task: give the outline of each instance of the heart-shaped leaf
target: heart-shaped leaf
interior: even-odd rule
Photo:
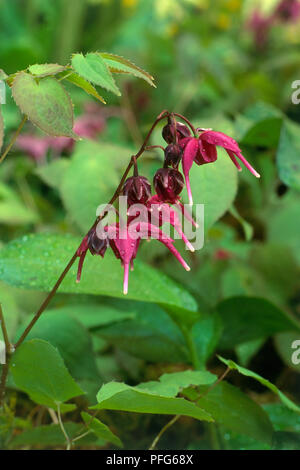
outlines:
[[[37,126],[49,135],[56,136],[65,136],[74,138],[78,138],[73,131],[73,107],[69,96],[61,84],[54,77],[48,77],[38,80],[29,74],[24,72],[19,72],[16,76],[13,82],[12,89],[12,93],[15,101],[25,115]]]

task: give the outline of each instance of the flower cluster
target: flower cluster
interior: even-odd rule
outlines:
[[[176,121],[175,114],[166,113],[169,121],[163,128],[162,135],[167,144],[164,149],[164,162],[163,167],[157,170],[153,179],[153,188],[156,194],[152,194],[152,186],[147,178],[138,174],[137,159],[147,149],[146,144],[149,134],[140,151],[132,160],[134,167],[134,174],[122,183],[118,195],[126,196],[127,206],[127,219],[125,223],[120,215],[119,220],[113,224],[102,226],[101,220],[97,220],[95,224],[83,239],[76,253],[79,258],[77,277],[77,282],[80,282],[83,263],[88,250],[93,255],[99,255],[103,257],[109,246],[118,260],[120,260],[124,270],[123,292],[127,295],[128,287],[129,268],[133,269],[133,262],[136,257],[139,246],[142,239],[153,238],[163,243],[187,271],[191,270],[174,245],[174,240],[161,230],[162,224],[167,223],[173,227],[190,251],[195,251],[182,229],[180,214],[195,227],[198,227],[191,214],[185,208],[179,196],[186,185],[190,206],[193,202],[189,178],[189,173],[193,163],[200,165],[216,162],[217,158],[217,147],[224,148],[237,169],[241,172],[240,160],[256,177],[260,176],[248,162],[242,154],[237,142],[225,134],[208,129],[201,128],[195,129],[189,121],[182,116],[183,120],[189,125]],[[182,168],[183,176],[179,170],[180,163]]]

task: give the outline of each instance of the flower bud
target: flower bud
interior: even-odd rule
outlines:
[[[105,253],[108,246],[108,239],[106,238],[99,238],[96,231],[96,228],[92,228],[88,233],[88,240],[87,238],[88,247],[92,255],[98,254],[99,255],[103,257]]]
[[[180,162],[182,155],[182,148],[177,144],[169,144],[165,149],[164,151],[165,155],[165,162],[167,166],[172,166],[173,168],[177,168]]]
[[[151,185],[147,178],[142,176],[134,176],[127,179],[123,187],[123,195],[128,197],[128,201],[127,199],[128,205],[136,204],[140,203],[141,204],[145,204],[151,196]]]
[[[169,123],[164,126],[164,127],[162,131],[162,135],[165,141],[169,144],[173,142],[175,142],[175,124],[173,123]],[[189,128],[184,124],[180,122],[176,122],[176,129],[177,139],[179,140],[183,138],[188,137],[191,135]]]
[[[160,199],[163,201],[172,203],[176,201],[184,186],[184,181],[183,177],[179,171],[175,169],[167,168],[160,168],[156,173],[153,180],[156,192]]]

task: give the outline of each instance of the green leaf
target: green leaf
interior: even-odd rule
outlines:
[[[73,255],[80,242],[80,238],[70,236],[49,234],[27,235],[10,243],[0,251],[0,278],[10,284],[28,289],[41,290],[46,292],[50,290]],[[182,311],[193,312],[197,310],[196,302],[190,294],[161,272],[144,264],[137,259],[135,265],[135,269],[130,278],[130,285],[127,298],[131,299],[164,304],[181,309]],[[59,292],[72,293],[84,293],[98,295],[107,295],[111,297],[124,297],[122,293],[122,271],[119,260],[116,259],[109,249],[103,259],[98,256],[87,255],[85,262],[81,283],[75,283],[77,267],[73,266],[60,287]]]
[[[300,435],[299,433],[287,432],[275,432],[273,438],[273,442],[272,449],[279,450],[299,450],[300,446]]]
[[[296,321],[267,300],[253,297],[234,297],[223,301],[217,306],[217,310],[222,320],[224,327],[222,336],[220,342],[220,349],[229,349],[234,347],[238,344],[255,339],[270,336],[278,332],[292,330],[300,328]]]
[[[0,80],[6,80],[6,79],[8,76],[4,71],[3,69],[0,69]]]
[[[211,388],[207,387],[201,387],[197,390],[188,388],[182,392],[191,400],[195,401],[197,405],[212,415],[216,423],[223,425],[227,428],[242,435],[245,435],[258,441],[265,442],[269,444],[271,443],[273,429],[267,414],[262,408],[237,388],[230,384],[223,381],[216,386]]]
[[[200,367],[204,367],[207,361],[213,353],[219,342],[223,327],[219,316],[215,314],[213,315],[206,315],[201,317],[193,326],[191,332],[191,336],[196,349],[197,356],[200,363]]]
[[[95,53],[89,53],[85,55],[78,53],[72,56],[72,65],[75,71],[83,78],[112,92],[118,96],[122,95],[121,94],[103,58],[99,54]]]
[[[118,174],[114,167],[114,160],[117,158],[122,158],[128,155],[126,150],[112,145],[99,144],[95,142],[87,141],[82,141],[77,144],[71,161],[64,174],[61,186],[61,195],[65,206],[71,217],[82,230],[84,234],[95,220],[97,207],[101,204],[106,204],[109,200],[117,187],[119,180]]]
[[[271,421],[274,427],[275,431],[287,431],[300,432],[300,415],[289,409],[284,405],[279,402],[277,403],[268,403],[262,406],[268,414]]]
[[[299,331],[292,331],[288,332],[277,334],[275,338],[275,343],[277,351],[279,355],[285,364],[289,367],[300,373],[300,336]]]
[[[104,440],[105,441],[112,443],[119,447],[123,447],[123,445],[120,439],[114,434],[111,431],[106,425],[96,418],[85,412],[81,412],[81,416],[88,428],[89,429],[95,433],[99,438]]]
[[[222,149],[218,149],[218,160],[212,165],[209,164],[200,166],[193,164],[190,175],[190,179],[194,202],[194,204],[204,204],[204,212],[205,230],[208,230],[231,206],[235,198],[237,190],[237,171],[234,165]]]
[[[35,428],[26,430],[13,438],[10,445],[12,448],[16,448],[26,446],[48,447],[49,446],[66,446],[66,440],[59,424],[52,424],[50,425],[44,425],[35,427]],[[83,427],[81,423],[64,422],[64,427],[71,440],[83,434]],[[76,446],[90,445],[94,446],[103,444],[99,442],[94,434],[90,434],[85,436],[76,442]]]
[[[23,225],[33,223],[38,221],[38,215],[31,209],[25,206],[14,191],[8,186],[0,182],[0,223],[14,226],[17,225]]]
[[[255,373],[237,364],[231,360],[227,360],[220,356],[218,356],[220,360],[230,368],[236,370],[240,373],[245,376],[250,377],[256,380],[269,389],[278,396],[284,405],[291,410],[300,413],[300,407],[294,403],[279,390],[276,386],[266,379]]]
[[[34,75],[39,77],[43,77],[55,75],[65,70],[67,66],[63,66],[58,64],[49,64],[45,63],[47,64],[35,64],[28,67],[29,72]]]
[[[300,207],[300,197],[298,192],[291,190],[283,197],[278,202],[275,207],[272,207],[270,213],[267,214],[267,234],[268,238],[271,242],[288,246],[292,250],[293,254],[299,265],[300,265],[300,244],[299,229]]]
[[[169,377],[173,374],[167,374],[161,378],[160,382],[148,382],[135,387],[128,386],[125,383],[111,382],[102,386],[97,396],[98,405],[91,408],[96,409],[105,409],[125,411],[140,413],[165,414],[178,414],[193,417],[200,420],[213,421],[209,413],[204,412],[201,408],[190,402],[182,398],[174,398],[176,395],[180,386],[184,387],[189,383],[210,383],[215,380],[215,376],[206,372],[197,372],[193,374],[194,371],[185,371],[189,374],[180,378],[178,374],[174,377]]]
[[[280,180],[290,187],[300,190],[300,161],[299,157],[300,147],[300,139],[299,134],[300,130],[300,126],[290,121],[285,121],[282,127],[279,144],[276,157]]]
[[[120,56],[108,53],[98,53],[104,60],[109,69],[113,73],[126,73],[131,74],[139,78],[141,78],[148,82],[152,86],[156,87],[153,82],[154,78],[144,70],[138,67],[130,61]]]
[[[12,341],[13,336],[17,327],[20,315],[19,307],[18,306],[14,294],[8,286],[0,282],[0,301],[6,326],[8,333],[9,339]],[[3,340],[2,330],[0,328],[0,339]]]
[[[103,304],[96,304],[86,303],[83,305],[77,303],[74,305],[69,305],[51,310],[47,310],[48,313],[54,313],[61,316],[66,315],[73,317],[81,323],[87,328],[92,329],[98,329],[98,328],[131,319],[135,318],[136,313],[133,309],[125,310],[123,311],[112,306]],[[127,303],[126,301],[121,301]],[[139,302],[132,302],[135,303]]]
[[[15,383],[18,388],[27,393],[34,402],[56,409],[58,406],[72,398],[82,394],[83,392],[70,375],[61,357],[56,349],[46,341],[37,339],[33,339],[22,344],[16,351],[13,356],[10,368]]]
[[[262,347],[266,340],[266,338],[257,338],[237,345],[235,348],[236,356],[237,354],[238,359],[242,366],[246,366]]]
[[[48,185],[53,188],[59,189],[63,180],[66,171],[70,164],[70,159],[60,157],[59,159],[51,161],[49,164],[43,165],[35,169],[35,173]]]
[[[86,379],[99,380],[99,373],[95,361],[90,334],[79,321],[64,312],[52,310],[45,313],[34,326],[28,335],[25,341],[37,338],[47,341],[58,350],[68,369],[72,376],[79,380]],[[18,339],[28,322],[28,319],[19,330],[16,339]]]
[[[26,116],[37,126],[49,135],[56,136],[65,136],[74,138],[78,138],[73,131],[73,107],[69,96],[61,84],[54,78],[50,77],[42,78],[37,82],[35,78],[29,74],[24,72],[19,72],[16,76],[13,82],[12,89],[12,94],[17,105]]]
[[[86,80],[82,77],[79,75],[75,73],[71,73],[71,74],[67,71],[64,78],[71,83],[84,90],[85,92],[99,100],[101,102],[105,104],[106,104],[106,101],[99,95],[97,91],[90,82]]]
[[[4,134],[4,124],[3,117],[1,111],[1,105],[0,108],[0,152],[3,144]]]
[[[156,305],[139,302],[122,301],[124,311],[134,312],[134,319],[124,319],[124,321],[101,327],[97,329],[97,334],[112,344],[136,357],[153,362],[188,362],[188,353],[184,338],[179,328],[169,315]]]
[[[233,206],[232,205],[229,211],[232,216],[240,223],[243,229],[246,241],[250,241],[252,239],[253,233],[253,226],[248,223],[238,212],[236,208]]]

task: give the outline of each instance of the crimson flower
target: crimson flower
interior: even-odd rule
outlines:
[[[156,226],[151,224],[148,222],[133,222],[128,226],[121,228],[119,224],[107,226],[106,229],[108,236],[110,245],[117,259],[120,259],[124,269],[123,292],[126,296],[128,292],[129,266],[131,266],[131,270],[133,270],[133,261],[136,257],[137,252],[141,239],[151,237],[156,239],[163,243],[188,272],[190,268],[173,245],[173,240],[169,237]]]
[[[189,202],[192,206],[193,202],[189,178],[189,172],[194,162],[198,165],[214,162],[217,160],[217,151],[216,146],[220,146],[225,149],[232,161],[240,172],[242,169],[238,162],[237,158],[247,167],[252,174],[259,178],[260,176],[256,171],[249,163],[242,154],[240,148],[235,140],[223,133],[211,130],[204,130],[200,129],[201,133],[198,138],[196,137],[189,137],[182,139],[180,143],[184,149],[182,160],[182,167],[185,178],[187,191],[189,199]]]

